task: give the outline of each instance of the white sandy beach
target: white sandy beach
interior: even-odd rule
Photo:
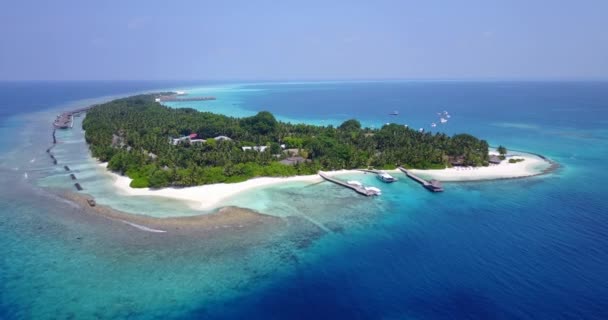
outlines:
[[[321,182],[322,178],[317,175],[313,175],[286,177],[263,177],[251,179],[244,182],[225,184],[226,183],[180,188],[167,188],[161,189],[139,188],[131,188],[130,184],[132,180],[128,177],[119,175],[108,170],[103,170],[114,179],[114,185],[120,194],[131,196],[156,196],[186,201],[190,203],[193,209],[202,210],[210,210],[220,207],[224,200],[245,191],[277,184],[289,182],[301,182],[314,183]],[[328,173],[331,174],[360,173],[360,171],[352,170],[342,170]],[[103,163],[99,165],[106,168],[108,163]]]
[[[509,178],[518,178],[535,175],[540,173],[551,165],[549,162],[535,155],[524,153],[517,153],[509,156],[499,164],[486,167],[455,167],[443,169],[431,170],[420,170],[414,169],[410,171],[424,178],[431,179],[435,179],[441,181],[468,181],[489,180]],[[524,161],[515,163],[509,163],[508,159],[525,159]],[[497,154],[494,151],[489,154]]]
[[[225,200],[242,192],[258,188],[289,182],[299,182],[314,183],[321,182],[322,178],[317,175],[312,175],[288,177],[261,177],[238,183],[224,184],[217,184],[180,188],[151,189],[147,188],[130,188],[131,178],[105,170],[107,163],[103,163],[99,165],[104,167],[104,171],[113,178],[115,186],[119,193],[130,196],[155,196],[185,201],[191,204],[192,208],[198,210],[210,210],[220,207]],[[473,181],[524,177],[538,174],[550,166],[549,162],[537,156],[530,154],[519,153],[509,157],[500,164],[477,168],[458,167],[433,170],[421,170],[413,169],[412,172],[424,178],[445,181]],[[339,170],[341,171],[325,172],[330,175],[343,174],[363,174],[357,170]],[[509,158],[526,159],[522,162],[514,163],[508,163]],[[390,171],[397,175],[401,173],[397,170]]]

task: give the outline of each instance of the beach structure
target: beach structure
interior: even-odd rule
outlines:
[[[171,138],[169,139],[171,144],[176,145],[177,145],[186,141],[188,141],[192,144],[199,143],[205,143],[208,141],[205,139],[195,139],[199,136],[197,135],[199,134],[193,133],[186,136],[184,136],[177,138]],[[217,136],[213,139],[217,141],[232,141],[232,139],[226,136],[220,135],[221,136]]]
[[[454,157],[450,157],[449,161],[452,166],[464,166],[465,162],[465,160],[464,156],[458,156]]]
[[[198,141],[203,139],[195,139],[198,135],[195,133],[191,133],[191,134],[177,138],[171,138],[171,144],[176,145],[177,145],[186,141],[189,141],[191,144],[193,141],[200,142]]]
[[[364,187],[361,183],[352,181],[345,182],[332,177],[328,175],[321,171],[317,173],[324,179],[328,181],[347,188],[351,189],[360,194],[366,196],[376,196],[381,195],[380,189],[373,187]]]
[[[87,199],[87,204],[88,202],[89,206],[93,207],[96,206],[96,201],[92,199]]]
[[[269,147],[267,146],[243,146],[242,149],[244,151],[254,151],[263,152]]]
[[[83,190],[82,186],[78,183],[76,183],[74,184],[75,188],[79,191],[82,191]]]
[[[94,106],[89,106],[87,107],[81,108],[70,111],[64,112],[56,117],[55,121],[53,122],[53,126],[57,129],[63,129],[72,128],[73,126],[73,116],[77,116],[93,107]]]
[[[222,135],[218,136],[217,135],[214,139],[214,140],[219,141],[231,141],[233,140],[229,137]]]
[[[400,170],[406,174],[406,176],[419,183],[425,188],[430,191],[435,192],[440,192],[444,191],[443,187],[440,181],[438,181],[434,179],[428,181],[421,178],[415,175],[402,167],[399,167],[399,171]]]
[[[177,145],[187,140],[189,140],[189,137],[187,136],[183,136],[185,137],[176,138],[172,138],[171,140],[171,144],[173,145]]]
[[[304,158],[299,156],[295,156],[293,157],[289,157],[283,160],[279,161],[281,164],[288,165],[293,165],[310,161],[310,160]]]
[[[489,163],[494,164],[499,164],[503,161],[502,160],[498,155],[490,155],[489,158]]]

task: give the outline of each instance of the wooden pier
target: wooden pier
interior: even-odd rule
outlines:
[[[328,181],[347,188],[351,189],[360,194],[366,196],[375,196],[380,194],[377,191],[371,190],[366,189],[362,187],[354,185],[351,185],[347,183],[329,176],[321,171],[317,173],[324,179]]]
[[[440,181],[435,180],[433,179],[429,181],[423,179],[415,175],[402,167],[397,168],[406,174],[406,176],[419,183],[425,188],[430,191],[435,192],[440,192],[444,191],[443,187]]]
[[[87,106],[89,107],[85,107],[65,112],[61,113],[63,114],[58,115],[53,124],[56,129],[63,129],[72,128],[73,126],[73,117],[79,115],[93,107],[94,106]],[[55,141],[55,132],[53,132],[53,137]]]

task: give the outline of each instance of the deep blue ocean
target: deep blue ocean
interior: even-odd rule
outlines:
[[[608,319],[608,175],[605,162],[608,155],[608,82],[521,82],[395,81],[373,82],[222,84],[154,82],[44,82],[0,83],[0,319],[453,319]],[[45,161],[44,151],[49,143],[50,123],[58,110],[81,105],[97,98],[178,87],[219,97],[215,102],[179,105],[234,115],[247,115],[267,109],[283,120],[333,124],[355,117],[376,128],[389,121],[431,130],[430,123],[438,120],[437,112],[450,111],[450,122],[435,129],[451,134],[467,132],[512,149],[540,153],[561,164],[552,174],[524,179],[446,184],[446,192],[434,195],[404,180],[383,187],[383,196],[371,201],[324,183],[311,187],[286,186],[259,190],[253,197],[273,200],[265,212],[282,217],[276,225],[213,236],[179,237],[139,232],[125,225],[82,214],[79,208],[56,196],[48,180],[63,173]],[[78,164],[58,147],[58,158]],[[66,145],[84,142],[65,135]],[[325,227],[319,231],[309,220]],[[398,109],[399,116],[388,115]]]

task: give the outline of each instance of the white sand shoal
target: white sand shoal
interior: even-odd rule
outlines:
[[[186,201],[190,203],[193,209],[202,210],[209,210],[217,208],[221,206],[223,201],[240,193],[258,188],[289,182],[303,182],[311,184],[320,182],[324,179],[317,175],[311,175],[287,177],[263,177],[251,179],[243,182],[227,184],[223,183],[181,188],[165,188],[161,189],[139,188],[130,188],[131,178],[119,175],[108,170],[103,170],[114,179],[113,184],[120,194],[130,196],[155,196]],[[352,170],[341,170],[327,173],[331,175],[336,174],[361,173],[360,171]],[[99,165],[107,168],[107,163],[103,163]]]
[[[536,175],[541,173],[552,165],[547,161],[535,155],[523,153],[518,154],[510,155],[499,164],[486,167],[455,167],[443,169],[429,170],[421,170],[413,169],[411,172],[424,178],[431,179],[435,179],[441,181],[470,181],[487,180],[511,178],[518,178]],[[508,159],[524,159],[524,161],[515,163],[509,163]],[[492,152],[489,154],[496,154]]]

